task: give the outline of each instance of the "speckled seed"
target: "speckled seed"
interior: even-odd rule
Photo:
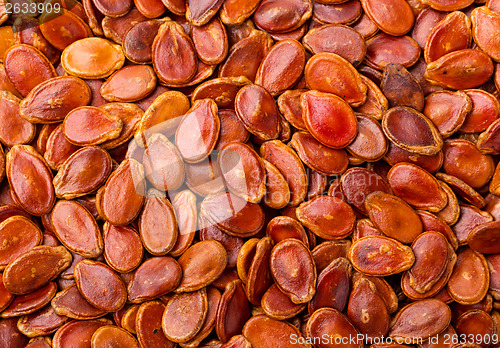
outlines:
[[[457,261],[451,277],[448,282],[447,287],[448,292],[450,295],[456,302],[467,305],[478,303],[485,297],[489,284],[489,276],[488,265],[484,256],[467,247],[457,253]]]
[[[54,247],[41,245],[34,248],[11,261],[5,269],[3,275],[3,282],[6,289],[10,292],[17,295],[25,295],[41,288],[57,277],[61,272],[70,266],[72,258],[71,254],[62,246]]]
[[[82,80],[76,77],[70,76],[59,76],[45,81],[39,84],[34,88],[30,92],[22,101],[20,107],[20,113],[22,117],[31,122],[36,123],[54,123],[62,121],[69,111],[75,108],[88,105],[91,101],[92,93],[88,85]]]
[[[207,291],[203,288],[194,292],[188,292],[174,295],[167,303],[162,319],[162,328],[165,335],[168,339],[174,342],[186,342],[195,337],[198,332],[201,328],[206,318],[208,307]]]
[[[102,310],[112,312],[119,310],[125,305],[127,298],[127,293],[125,285],[119,276],[110,267],[103,263],[90,260],[82,260],[75,267],[74,274],[75,280],[79,291],[88,302],[94,306]]]
[[[358,240],[352,245],[348,255],[353,267],[360,272],[367,275],[380,276],[385,276],[399,273],[408,269],[412,266],[415,261],[415,257],[412,251],[409,247],[402,244],[391,238],[379,236],[367,236]]]
[[[296,209],[297,217],[302,224],[308,228],[315,234],[320,237],[326,239],[341,239],[350,235],[354,229],[355,219],[355,215],[351,207],[345,202],[339,198],[326,195],[322,195],[316,197],[309,201],[303,203]]]
[[[395,318],[389,334],[390,337],[396,340],[403,340],[408,337],[417,337],[425,339],[441,332],[450,324],[451,318],[451,312],[448,306],[443,301],[432,299],[413,302],[400,310]]]
[[[51,224],[58,239],[70,250],[87,258],[95,258],[102,254],[104,245],[101,233],[98,225],[91,213],[82,205],[74,201],[59,200],[55,205],[51,213]]]
[[[196,291],[208,285],[221,275],[225,268],[228,260],[226,250],[219,242],[212,240],[207,240],[195,244],[185,251],[178,260],[179,264],[182,269],[183,276],[178,288],[174,291],[181,292]]]
[[[287,294],[294,303],[299,304],[309,302],[313,297],[315,293],[316,277],[316,271],[313,259],[311,253],[305,244],[296,239],[288,239],[280,242],[275,245],[271,253],[270,266],[272,275],[280,290]]]
[[[133,274],[133,276],[127,288],[128,296],[128,300],[133,303],[139,303],[157,298],[170,292],[178,286],[182,277],[182,269],[176,260],[167,256],[162,257],[153,257],[143,262]]]

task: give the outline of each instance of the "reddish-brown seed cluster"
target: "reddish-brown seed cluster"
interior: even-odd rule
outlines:
[[[345,347],[360,348],[483,348],[500,346],[500,76],[500,0],[192,0],[25,0],[0,3],[0,348],[128,347],[133,348],[203,347],[210,348]]]

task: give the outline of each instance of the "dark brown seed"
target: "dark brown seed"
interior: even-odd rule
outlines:
[[[405,106],[412,108],[422,113],[424,106],[424,95],[418,82],[406,68],[400,64],[388,64],[384,69],[384,75],[380,87],[382,91],[387,98],[389,102],[390,107]]]

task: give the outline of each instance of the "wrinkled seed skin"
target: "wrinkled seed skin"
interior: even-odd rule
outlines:
[[[408,71],[405,67],[399,64],[388,64],[385,68],[380,87],[382,91],[387,98],[389,102],[390,107],[401,106],[405,106],[410,107],[420,112],[424,109],[424,94],[418,82]]]

